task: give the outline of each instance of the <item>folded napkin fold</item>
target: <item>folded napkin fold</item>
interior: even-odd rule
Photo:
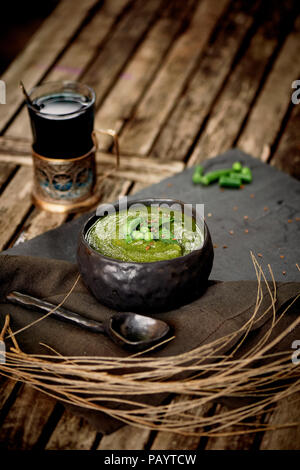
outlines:
[[[228,282],[210,281],[202,297],[189,304],[168,312],[152,315],[167,322],[174,330],[176,338],[158,350],[154,350],[151,355],[157,357],[170,356],[186,352],[217,339],[240,328],[253,314],[257,296],[257,281],[236,281]],[[70,290],[78,275],[77,266],[69,262],[35,257],[1,255],[0,260],[0,327],[4,324],[5,314],[10,314],[12,330],[16,331],[37,319],[40,314],[6,302],[6,294],[14,290],[43,299],[55,304],[61,302]],[[50,316],[15,336],[23,352],[34,354],[49,354],[49,349],[39,343],[47,344],[64,356],[90,356],[125,357],[129,354],[104,335],[93,333],[58,320]],[[102,321],[109,318],[113,311],[97,302],[80,278],[75,288],[64,304],[65,307],[91,319]],[[93,412],[72,406],[72,410],[85,417],[102,433],[110,433],[121,424],[103,413]],[[278,311],[288,304],[300,291],[300,282],[277,283],[277,300],[276,307]],[[254,325],[249,340],[243,346],[243,351],[250,345],[254,335],[262,335],[270,326],[272,311]],[[299,314],[299,304],[295,303],[274,331],[273,336],[293,322]],[[276,347],[276,351],[291,349],[292,342],[300,337],[300,328],[295,328]],[[264,296],[260,309],[262,313],[271,303],[266,284],[263,288]],[[150,397],[144,399],[153,404],[160,403],[164,396]],[[228,348],[233,346],[229,343]]]

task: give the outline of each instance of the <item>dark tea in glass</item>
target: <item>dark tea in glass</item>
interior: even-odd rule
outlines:
[[[33,89],[30,93],[30,98],[32,102],[32,107],[29,103],[28,108],[33,136],[33,150],[38,154],[48,158],[63,159],[77,158],[89,152],[93,146],[92,134],[94,122],[94,114],[95,92],[89,87],[78,82],[64,81],[44,84]]]

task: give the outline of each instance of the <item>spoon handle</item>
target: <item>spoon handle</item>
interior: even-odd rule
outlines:
[[[51,314],[57,318],[84,328],[97,333],[105,333],[105,329],[102,323],[84,317],[74,312],[68,310],[62,307],[59,307]],[[47,313],[56,307],[55,305],[50,303],[28,295],[26,295],[16,291],[13,291],[6,296],[6,299],[14,304],[22,306],[28,309],[43,313]]]

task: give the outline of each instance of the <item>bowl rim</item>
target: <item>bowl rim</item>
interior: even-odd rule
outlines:
[[[114,258],[109,257],[99,252],[90,246],[85,237],[87,225],[96,217],[100,218],[103,216],[99,216],[95,213],[86,221],[80,231],[79,240],[88,248],[94,253],[100,257],[110,262],[118,265],[127,266],[132,266],[155,265],[174,264],[180,260],[186,260],[193,257],[197,254],[200,255],[206,248],[211,238],[210,232],[205,220],[205,219],[200,218],[204,225],[204,239],[203,243],[201,247],[193,250],[188,254],[165,260],[146,262],[125,261]],[[128,206],[138,203],[156,202],[167,203],[173,203],[175,202],[181,205],[187,204],[183,202],[183,201],[171,198],[145,198],[141,199],[128,200]],[[197,218],[194,214],[195,210],[192,206],[192,216],[197,224]],[[118,202],[111,204],[115,207],[118,206]]]

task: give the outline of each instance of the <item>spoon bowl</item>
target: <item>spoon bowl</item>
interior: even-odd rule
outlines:
[[[138,349],[150,346],[164,339],[170,331],[170,328],[166,322],[148,317],[139,314],[124,312],[114,314],[110,319],[109,324],[110,335],[114,336],[114,340],[121,345],[131,347]]]

